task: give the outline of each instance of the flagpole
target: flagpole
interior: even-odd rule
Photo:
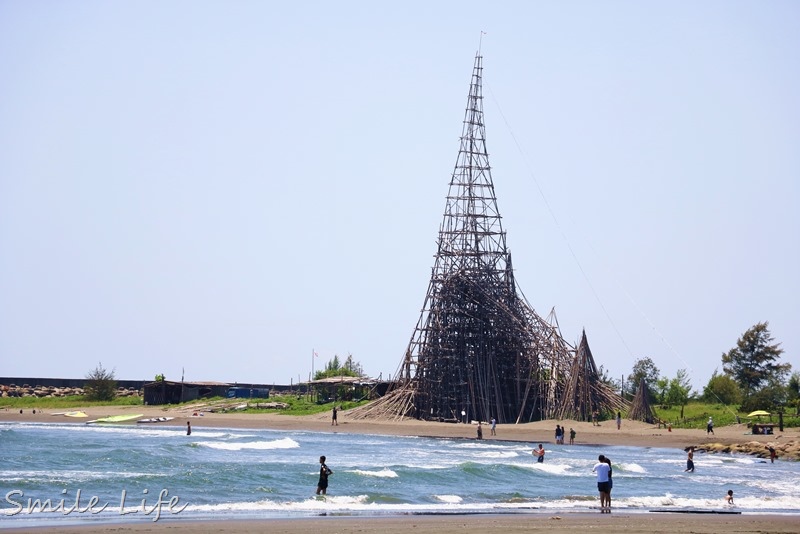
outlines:
[[[311,359],[312,363],[311,369],[311,373],[309,377],[309,382],[307,390],[309,395],[309,400],[313,400],[313,396],[311,388],[311,381],[313,380],[314,374],[314,365],[315,351],[312,347]]]

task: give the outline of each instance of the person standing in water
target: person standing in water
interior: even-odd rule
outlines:
[[[319,460],[320,466],[320,471],[318,484],[316,492],[317,495],[326,495],[328,484],[328,479],[329,475],[333,474],[333,471],[329,469],[325,462],[326,462],[326,456],[321,456]]]
[[[596,473],[597,477],[597,486],[600,497],[600,505],[601,513],[606,513],[606,505],[609,500],[609,480],[610,466],[605,461],[605,457],[601,454],[598,458],[598,463],[593,467],[592,471]]]
[[[538,449],[534,449],[533,451],[533,455],[537,456],[537,462],[539,463],[543,463],[545,452],[541,443],[538,444]]]
[[[608,475],[608,490],[606,498],[607,513],[610,513],[611,509],[611,492],[613,488],[613,476],[612,478],[613,471],[610,458],[606,457],[605,456],[604,460],[606,464],[607,464],[609,468]]]
[[[191,435],[192,431],[191,429],[191,425],[189,421],[187,421],[187,431],[186,435]]]
[[[773,464],[776,457],[776,450],[771,445],[767,445],[766,448],[769,451],[771,464],[772,462]]]
[[[694,472],[695,467],[694,466],[693,459],[693,455],[694,447],[690,446],[687,453],[687,466],[685,472]]]

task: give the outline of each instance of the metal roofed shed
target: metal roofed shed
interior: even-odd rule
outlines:
[[[225,397],[232,384],[219,382],[178,382],[162,380],[144,384],[144,404],[149,405],[178,404],[184,402],[191,401],[203,398],[218,397]]]

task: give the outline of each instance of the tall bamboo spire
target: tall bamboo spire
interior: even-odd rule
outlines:
[[[527,422],[551,417],[559,407],[573,362],[574,349],[562,337],[553,313],[551,322],[542,319],[518,291],[494,188],[486,141],[482,95],[483,59],[478,51],[474,63],[458,152],[447,195],[443,219],[439,229],[435,261],[424,302],[391,391],[380,400],[351,414],[355,417],[395,415],[434,420],[461,421],[466,419],[487,421],[494,417],[501,423]]]
[[[400,375],[407,379],[406,388],[414,394],[408,405],[416,416],[428,419],[452,420],[497,418],[500,422],[540,419],[545,405],[538,398],[541,388],[532,378],[539,362],[535,352],[536,341],[535,312],[517,293],[512,265],[496,197],[487,147],[482,95],[483,59],[479,52],[475,58],[455,166],[450,181],[443,218],[439,231],[435,261],[424,305],[408,346]]]
[[[463,269],[474,270],[490,269],[504,271],[510,260],[506,248],[506,235],[503,230],[493,183],[486,144],[483,108],[482,81],[482,56],[476,55],[463,124],[459,150],[449,187],[443,221],[439,233],[435,270],[446,272]]]

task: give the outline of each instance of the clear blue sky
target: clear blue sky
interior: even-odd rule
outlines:
[[[629,375],[635,358],[649,356],[667,377],[685,367],[700,390],[745,329],[763,320],[786,351],[782,359],[800,370],[800,237],[800,2],[398,2],[38,2],[1,0],[0,16],[0,376],[83,377],[100,362],[122,379],[151,379],[159,372],[172,379],[203,380],[282,383],[308,378],[314,348],[318,367],[335,355],[352,354],[370,376],[394,374],[408,343],[426,291],[481,29],[487,140],[498,199],[518,280],[528,300],[544,317],[554,305],[565,337],[575,343],[584,327],[596,361],[614,376]]]

